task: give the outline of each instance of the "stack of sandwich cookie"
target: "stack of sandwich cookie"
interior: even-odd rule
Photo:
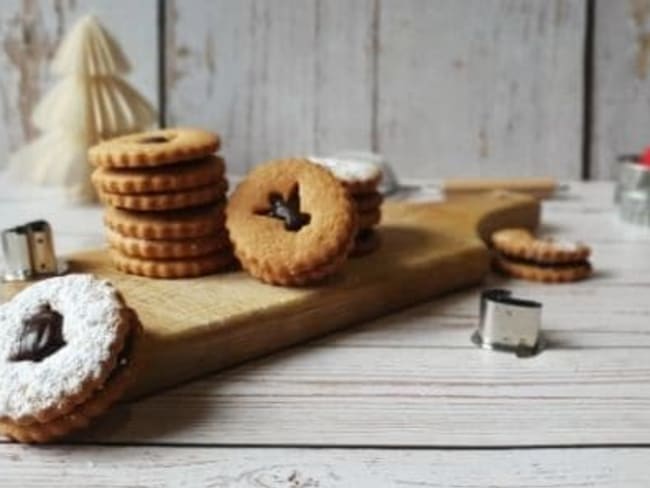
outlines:
[[[197,129],[175,128],[128,135],[100,143],[89,150],[89,161],[97,167],[91,177],[101,199],[107,206],[105,217],[111,259],[117,268],[128,273],[158,278],[178,278],[204,275],[225,269],[234,261],[225,226],[225,196],[228,188],[224,159],[213,153],[219,149],[220,140],[216,134]]]
[[[577,242],[562,242],[547,238],[536,238],[528,229],[516,228],[497,231],[492,236],[492,243],[496,251],[495,262],[496,267],[506,274],[518,278],[538,282],[557,283],[577,281],[588,277],[592,272],[592,267],[589,261],[591,250],[587,245]]]
[[[381,220],[381,206],[383,202],[383,196],[378,190],[378,186],[382,178],[382,173],[380,168],[372,163],[333,158],[309,157],[310,160],[329,169],[346,188],[356,206],[358,214],[358,231],[355,237],[355,242],[350,255],[354,257],[364,256],[373,252],[380,247],[380,237],[375,228]]]
[[[139,340],[142,334],[142,328],[134,311],[127,306],[118,291],[109,283],[89,275],[80,274],[53,278],[38,283],[17,294],[11,301],[0,306],[0,326],[3,332],[0,339],[0,432],[17,441],[32,443],[47,442],[64,436],[75,430],[86,427],[93,418],[102,414],[119,399],[133,382],[140,354]]]

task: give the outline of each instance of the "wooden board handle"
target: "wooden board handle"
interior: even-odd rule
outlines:
[[[538,178],[469,178],[449,179],[443,182],[442,187],[443,191],[448,195],[468,194],[475,193],[498,190],[504,190],[525,193],[540,198],[546,198],[550,196],[557,190],[558,186],[555,179],[546,177],[540,177]]]

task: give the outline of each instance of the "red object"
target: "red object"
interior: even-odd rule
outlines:
[[[642,153],[639,161],[643,166],[650,167],[650,146],[646,147]]]

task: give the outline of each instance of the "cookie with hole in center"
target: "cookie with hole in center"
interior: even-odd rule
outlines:
[[[255,168],[238,186],[229,200],[226,210],[226,224],[235,252],[243,267],[253,276],[265,282],[284,285],[303,285],[318,281],[336,272],[343,264],[351,248],[357,228],[357,212],[345,188],[329,171],[303,158],[270,161]]]
[[[211,155],[199,159],[161,167],[116,169],[99,167],[94,170],[91,179],[98,191],[119,194],[142,194],[183,191],[209,185],[221,181],[224,176],[225,164],[223,158],[215,155]]]
[[[140,354],[134,346],[141,332],[141,326],[134,311],[128,308],[119,292],[110,283],[87,274],[73,274],[41,281],[25,289],[0,307],[0,358],[0,432],[22,442],[46,442],[65,435],[88,424],[90,419],[106,411],[123,393],[133,379],[133,359]]]
[[[88,154],[88,158],[91,164],[99,167],[114,168],[139,168],[166,165],[208,156],[218,150],[220,146],[220,138],[217,134],[200,129],[190,128],[169,128],[131,134],[104,141],[90,148]]]

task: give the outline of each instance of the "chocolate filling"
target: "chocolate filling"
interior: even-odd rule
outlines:
[[[579,266],[583,266],[592,267],[588,260],[581,260],[573,261],[562,263],[546,263],[534,261],[508,255],[504,253],[499,253],[500,256],[515,264],[520,264],[534,266],[540,268],[551,268],[555,269],[562,268],[574,268]]]
[[[359,231],[356,236],[356,241],[361,242],[366,241],[370,239],[374,236],[374,229],[370,228],[366,228]]]
[[[283,220],[285,229],[289,231],[297,231],[310,223],[310,214],[302,212],[300,212],[300,203],[299,190],[296,184],[292,189],[286,201],[282,195],[276,192],[270,193],[268,198],[269,202],[269,208],[255,213],[261,215],[263,215],[278,219]]]
[[[165,143],[170,141],[170,139],[164,136],[150,136],[138,140],[139,143],[146,144],[154,144]]]
[[[52,309],[50,304],[43,304],[35,314],[24,319],[22,323],[23,327],[19,340],[18,351],[8,359],[15,362],[29,360],[27,361],[39,362],[51,355],[66,345],[63,335],[63,316],[58,312]]]

